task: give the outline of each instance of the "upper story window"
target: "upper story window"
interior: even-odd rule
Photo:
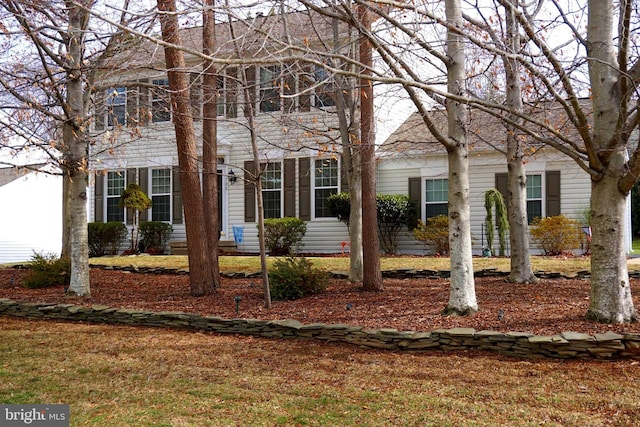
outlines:
[[[217,78],[217,115],[223,117],[225,116],[231,118],[237,117],[238,102],[237,99],[237,69],[233,68],[234,69],[229,69],[225,75],[219,75]]]
[[[127,92],[125,87],[118,87],[111,90],[107,98],[107,125],[110,127],[121,125],[125,125],[126,115]]]
[[[314,92],[314,106],[318,108],[322,108],[331,106],[335,106],[334,94],[335,88],[335,83],[331,80],[327,71],[323,68],[316,66],[314,72],[315,81],[318,86]]]
[[[316,218],[333,217],[329,209],[328,200],[331,195],[338,193],[339,179],[339,167],[337,159],[316,159],[314,167],[314,202],[315,206],[314,211]]]
[[[542,175],[538,174],[527,175],[526,185],[527,199],[527,215],[528,223],[531,224],[534,218],[538,217],[541,218],[543,210],[542,203],[543,198],[542,183]]]
[[[153,86],[151,90],[151,115],[153,123],[162,122],[166,122],[171,120],[171,111],[169,99],[168,85],[168,79],[156,79],[152,81]]]
[[[152,169],[151,174],[151,186],[150,197],[152,201],[151,218],[154,221],[163,221],[167,222],[171,220],[171,168],[162,168],[160,169]]]
[[[281,110],[281,94],[280,92],[282,87],[281,76],[281,67],[276,65],[272,66],[260,67],[259,106],[260,112],[271,112]]]
[[[425,181],[426,219],[440,215],[448,215],[448,179],[428,179]]]
[[[124,208],[119,206],[121,193],[125,190],[126,181],[125,183],[125,175],[124,171],[107,171],[106,188],[106,222],[124,222],[125,218],[125,213]]]
[[[282,192],[283,188],[282,181],[282,165],[279,161],[275,163],[268,163],[264,169],[261,177],[264,215],[265,218],[282,218],[282,205],[283,199]]]

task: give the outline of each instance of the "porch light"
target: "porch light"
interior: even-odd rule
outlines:
[[[231,168],[228,173],[228,181],[230,185],[232,185],[236,183],[238,178],[235,175],[234,171]]]

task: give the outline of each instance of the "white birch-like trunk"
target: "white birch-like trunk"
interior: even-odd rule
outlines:
[[[70,211],[70,248],[71,266],[70,285],[67,291],[70,295],[83,296],[90,296],[90,289],[88,255],[87,204],[87,142],[85,136],[84,125],[82,58],[84,30],[88,20],[88,13],[82,8],[70,2],[68,6],[69,26],[68,58],[69,64],[67,71],[67,103],[71,116],[64,126],[63,135],[64,141],[69,151],[71,159],[64,163],[70,166]]]
[[[602,169],[601,176],[592,181],[591,210],[592,227],[591,266],[591,296],[589,309],[587,315],[590,319],[606,323],[621,323],[636,320],[636,315],[631,294],[626,258],[624,227],[624,217],[626,213],[626,194],[619,189],[620,178],[625,170],[626,156],[626,144],[621,139],[618,127],[620,111],[621,95],[619,88],[619,76],[614,33],[614,9],[613,0],[590,0],[588,4],[588,42],[589,73],[592,91],[593,113],[593,144],[597,158],[591,158],[592,163],[599,162],[593,169]]]
[[[453,100],[447,100],[448,133],[449,145],[447,148],[449,172],[448,182],[450,260],[451,264],[450,293],[448,304],[444,314],[467,315],[475,313],[478,309],[476,298],[473,271],[470,218],[468,162],[467,127],[468,115],[466,106]],[[464,53],[463,37],[450,30],[447,34],[447,52],[449,57],[448,70],[448,91],[457,95],[464,95],[465,86]],[[446,0],[446,17],[450,24],[460,26],[462,19],[460,0]]]
[[[607,175],[599,181],[592,183],[591,212],[592,241],[591,252],[591,293],[588,317],[593,320],[605,323],[623,323],[633,321],[636,317],[629,280],[626,255],[624,217],[627,213],[626,204],[626,196],[618,190],[618,183],[619,177]]]
[[[363,279],[363,262],[362,239],[362,209],[360,165],[360,155],[354,149],[351,159],[353,167],[350,176],[349,188],[351,208],[349,221],[350,255],[350,261],[349,280],[352,282],[361,282]]]
[[[528,230],[526,195],[526,170],[522,142],[518,139],[516,127],[512,126],[507,126],[507,137],[508,191],[507,209],[508,213],[510,249],[510,272],[509,281],[516,283],[528,283],[537,281],[531,265]],[[515,111],[522,111],[522,98],[520,82],[520,65],[518,60],[505,57],[503,59],[505,66],[507,88],[506,93],[506,105]],[[514,54],[520,50],[520,39],[515,17],[514,9],[506,9],[506,25],[509,48]],[[515,114],[511,114],[510,118],[514,121],[519,120]]]

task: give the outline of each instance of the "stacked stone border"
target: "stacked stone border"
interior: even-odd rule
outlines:
[[[274,338],[301,338],[332,342],[341,342],[371,348],[399,351],[451,351],[480,350],[522,358],[591,359],[605,360],[640,359],[640,334],[619,334],[612,332],[591,335],[570,331],[551,336],[542,336],[520,332],[478,331],[472,328],[437,329],[430,332],[402,331],[387,328],[373,329],[344,324],[324,324],[320,323],[304,324],[296,320],[225,319],[220,317],[178,312],[155,312],[142,310],[114,308],[102,305],[82,306],[71,304],[29,303],[0,298],[0,315],[37,319],[47,319],[105,324],[170,328]],[[448,277],[448,272],[404,270],[399,272],[384,272],[387,277],[433,277]],[[159,268],[117,267],[97,266],[101,268],[123,270],[151,274],[188,274],[184,271]],[[231,273],[227,277],[253,277],[253,274]],[[552,278],[567,277],[557,273],[550,273]],[[479,273],[488,275],[498,273],[490,270]]]

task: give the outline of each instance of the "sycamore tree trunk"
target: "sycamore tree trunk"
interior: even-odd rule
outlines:
[[[82,63],[84,44],[84,31],[88,24],[89,18],[88,11],[70,2],[67,5],[69,18],[68,33],[69,39],[68,43],[67,94],[67,106],[71,117],[64,123],[63,134],[64,141],[71,158],[65,161],[69,168],[70,190],[70,246],[71,268],[70,285],[67,292],[72,295],[81,296],[90,296],[90,289],[88,255],[87,202],[87,169],[88,165],[87,152],[87,142],[84,129],[83,82]]]
[[[197,147],[190,104],[188,75],[185,71],[186,67],[182,51],[165,45],[165,59],[168,75],[174,126],[175,131],[182,189],[187,242],[191,296],[202,296],[215,292],[210,261],[208,244],[199,174]],[[178,23],[175,5],[175,0],[158,0],[157,5],[160,12],[160,22],[163,41],[174,45],[181,46]]]
[[[591,211],[592,219],[591,296],[587,317],[597,321],[609,323],[621,323],[636,320],[636,315],[632,299],[626,260],[624,218],[626,214],[626,198],[630,189],[620,187],[620,178],[624,172],[627,158],[626,145],[618,128],[623,94],[620,88],[620,78],[615,46],[613,0],[590,0],[588,4],[587,49],[593,108],[593,143],[597,157],[591,156],[591,166],[602,171],[600,177],[592,179]]]
[[[449,228],[451,274],[449,303],[443,312],[450,315],[467,315],[475,313],[478,309],[476,298],[473,271],[470,218],[468,162],[467,127],[468,117],[466,105],[447,99],[448,138],[449,142],[447,147],[449,172],[448,178]],[[447,35],[448,71],[448,91],[457,95],[464,95],[465,87],[464,52],[463,37],[448,29]],[[460,0],[446,0],[446,15],[448,23],[459,26],[462,21]]]
[[[531,266],[528,230],[526,195],[526,172],[523,142],[519,140],[515,126],[509,125],[506,131],[508,176],[508,195],[507,206],[509,227],[510,253],[510,272],[509,281],[516,283],[528,283],[537,281]],[[515,59],[503,56],[506,76],[506,104],[513,111],[522,111],[522,98],[520,82],[520,69],[519,62]],[[518,29],[513,8],[506,10],[507,49],[515,54],[521,49]],[[515,114],[511,114],[510,119],[514,121],[519,120]]]

